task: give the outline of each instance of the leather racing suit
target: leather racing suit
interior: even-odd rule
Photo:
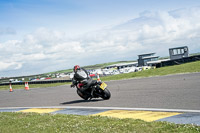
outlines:
[[[82,92],[84,92],[87,88],[88,90],[89,86],[88,81],[91,81],[92,80],[90,76],[89,76],[87,71],[83,68],[78,69],[80,70],[75,71],[74,78],[73,76],[72,82],[72,86],[76,85],[77,86],[78,84],[78,89]]]

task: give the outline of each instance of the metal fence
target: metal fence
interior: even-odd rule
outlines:
[[[70,82],[72,81],[70,80],[49,80],[45,81],[28,81],[28,84],[46,84],[57,83]],[[23,85],[26,83],[24,82],[9,82],[5,83],[1,83],[0,86],[7,85],[9,85],[11,83],[13,85]]]

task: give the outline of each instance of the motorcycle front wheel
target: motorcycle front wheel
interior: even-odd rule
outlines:
[[[103,92],[102,98],[105,100],[106,100],[110,99],[111,95],[110,91],[106,88],[105,88]]]

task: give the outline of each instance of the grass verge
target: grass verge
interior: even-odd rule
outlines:
[[[73,115],[55,114],[57,115],[49,114],[26,113],[18,113],[4,112],[0,114],[0,132],[5,133],[15,132],[16,133],[29,133],[34,132],[41,133],[39,132],[45,133],[49,133],[62,132],[69,133],[73,132],[82,133],[112,133],[123,132],[130,133],[128,132],[147,133],[175,133],[179,132],[184,133],[195,133],[200,132],[200,127],[192,125],[183,125],[175,124],[164,122],[146,122],[141,120],[127,119],[121,119],[104,117],[96,116],[85,116]]]
[[[69,84],[71,83],[53,83],[49,84],[29,84],[29,88],[38,88],[53,87],[63,85]],[[12,85],[12,89],[24,89],[25,87],[25,85]],[[0,90],[9,90],[10,86],[8,85],[4,85],[6,86],[0,86]]]

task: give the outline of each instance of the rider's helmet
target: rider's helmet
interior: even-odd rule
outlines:
[[[74,68],[74,72],[77,72],[75,71],[80,70],[80,66],[79,65],[75,65]]]

